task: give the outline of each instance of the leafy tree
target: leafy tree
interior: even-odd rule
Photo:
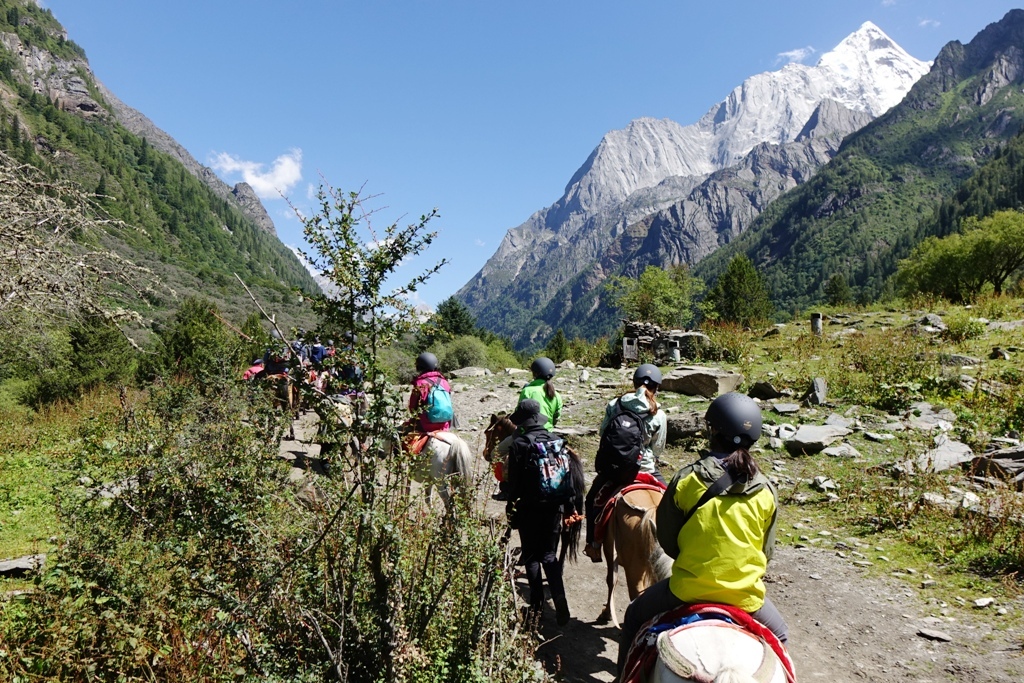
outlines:
[[[770,319],[774,311],[768,287],[764,278],[745,255],[740,254],[734,257],[705,300],[705,309],[711,318],[750,327],[764,323]]]
[[[853,300],[853,293],[844,276],[837,273],[832,276],[826,284],[824,290],[825,297],[828,304],[833,306],[837,306],[849,303]]]
[[[669,328],[685,327],[693,320],[693,298],[703,290],[703,283],[690,275],[689,271],[685,266],[679,265],[666,270],[653,266],[647,266],[638,279],[621,276],[612,276],[604,285],[611,298],[613,306],[619,309],[631,319],[650,323]]]
[[[910,294],[918,292],[938,295],[954,302],[969,301],[978,295],[986,285],[991,285],[996,295],[1001,294],[1006,283],[1024,264],[1024,213],[1016,211],[999,211],[981,220],[970,216],[963,220],[960,232],[941,238],[932,236],[920,243],[907,258],[899,263],[897,280],[903,293]]]
[[[556,363],[564,361],[569,356],[570,348],[569,343],[562,329],[560,327],[549,341],[545,348],[545,354]]]

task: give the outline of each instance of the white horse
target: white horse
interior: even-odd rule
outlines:
[[[721,620],[709,619],[682,626],[660,633],[657,640],[658,656],[649,683],[787,683],[786,668],[772,647],[742,627]]]
[[[462,438],[451,432],[439,431],[431,433],[419,456],[419,460],[412,470],[413,478],[427,486],[427,494],[429,499],[435,486],[439,486],[439,493],[446,506],[450,506],[453,493],[473,491],[476,460],[470,447]]]

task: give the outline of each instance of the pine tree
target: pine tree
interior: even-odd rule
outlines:
[[[720,278],[707,297],[705,310],[720,320],[750,327],[765,323],[769,320],[774,312],[774,307],[770,299],[769,290],[764,278],[745,255],[740,254],[733,258],[726,271]]]
[[[562,362],[568,357],[570,349],[568,341],[562,329],[560,327],[550,340],[545,348],[545,354],[556,363]]]
[[[852,290],[843,275],[836,273],[829,279],[824,288],[824,292],[827,303],[832,306],[837,306],[849,303],[853,298]]]

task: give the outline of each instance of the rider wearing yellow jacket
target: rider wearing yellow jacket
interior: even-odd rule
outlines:
[[[749,613],[757,612],[764,604],[765,588],[762,578],[772,553],[776,527],[777,497],[773,487],[760,471],[749,481],[738,481],[721,496],[715,496],[699,508],[685,525],[679,526],[684,511],[691,510],[712,484],[726,473],[719,455],[708,453],[698,461],[683,468],[675,477],[658,511],[658,537],[662,546],[675,560],[669,586],[673,594],[686,603],[714,602],[736,606]]]
[[[743,394],[727,393],[711,402],[705,417],[709,429],[711,451],[679,471],[670,483],[657,512],[658,543],[674,561],[670,578],[657,582],[642,593],[627,608],[620,640],[619,663],[620,671],[634,637],[644,623],[663,612],[683,605],[709,602],[731,605],[751,614],[785,643],[788,635],[785,621],[766,595],[763,579],[775,537],[778,501],[774,487],[760,471],[749,450],[759,438],[762,424],[760,409],[753,400]]]

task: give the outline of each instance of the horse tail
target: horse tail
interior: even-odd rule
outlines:
[[[572,484],[573,498],[571,502],[572,508],[571,513],[582,509],[582,502],[585,494],[586,484],[583,464],[578,455],[571,448],[567,448],[569,455],[569,473]],[[564,525],[561,533],[562,551],[562,561],[568,557],[569,561],[576,562],[578,555],[578,548],[580,533],[583,525],[580,521],[570,525]]]
[[[451,435],[455,437],[447,441],[452,451],[452,455],[454,464],[453,473],[461,478],[463,483],[467,488],[472,487],[474,480],[474,456],[468,444],[460,437],[456,435]]]
[[[649,560],[643,571],[644,575],[640,580],[648,585],[666,579],[671,576],[673,561],[663,550],[657,538],[657,530],[656,521],[657,505],[645,511],[640,524],[640,539],[641,547],[647,554]]]

